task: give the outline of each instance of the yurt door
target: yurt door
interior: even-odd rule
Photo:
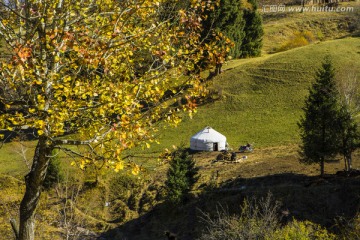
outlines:
[[[213,151],[218,151],[218,143],[213,143]]]

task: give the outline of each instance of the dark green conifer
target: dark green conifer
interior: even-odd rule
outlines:
[[[211,38],[211,31],[215,31],[220,32],[229,38],[234,43],[234,47],[231,50],[229,55],[235,58],[239,58],[241,55],[241,46],[244,36],[244,30],[245,22],[243,18],[243,12],[241,8],[241,4],[240,0],[221,0],[219,6],[213,11],[207,13],[207,18],[203,22],[203,27],[204,29],[202,35],[203,39]]]
[[[262,19],[260,14],[258,11],[258,5],[256,0],[247,0],[251,7],[244,10],[244,14],[245,24],[244,28],[245,36],[242,41],[240,50],[242,58],[260,56],[261,54],[261,50],[263,43],[262,43],[264,32],[262,24]]]
[[[59,183],[63,181],[64,179],[64,175],[61,169],[60,162],[60,161],[57,154],[58,154],[58,151],[53,150],[55,151],[52,152],[53,156],[50,161],[48,166],[46,175],[43,185],[45,189],[49,189],[55,185],[57,183]]]
[[[173,155],[173,157],[170,163],[170,167],[167,173],[167,179],[165,183],[167,191],[167,200],[172,203],[175,204],[181,203],[186,195],[192,189],[193,185],[197,182],[198,178],[197,174],[199,169],[195,166],[195,162],[191,156],[183,149],[178,149]]]
[[[334,69],[331,61],[327,57],[325,61],[322,65],[322,68],[318,70],[315,83],[311,87],[309,96],[305,102],[304,114],[299,123],[301,134],[302,144],[300,154],[301,152],[301,161],[308,164],[317,163],[320,165],[320,172],[322,176],[324,173],[324,165],[325,161],[334,157],[337,153],[339,148],[338,139],[339,135],[338,126],[339,105],[338,100],[339,95],[336,86],[334,78]]]

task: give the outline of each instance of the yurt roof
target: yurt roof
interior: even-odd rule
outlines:
[[[198,132],[190,138],[193,139],[195,139],[211,141],[215,142],[222,141],[226,141],[226,137],[212,128],[210,127],[205,127],[205,128]]]

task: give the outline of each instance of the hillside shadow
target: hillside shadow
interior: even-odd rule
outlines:
[[[209,189],[204,193],[193,197],[187,201],[184,205],[173,207],[166,204],[159,204],[154,209],[138,218],[130,221],[117,228],[111,229],[103,233],[99,239],[122,239],[133,240],[167,239],[163,232],[168,231],[176,233],[181,240],[189,240],[196,239],[202,231],[206,230],[206,224],[200,220],[204,213],[216,214],[218,207],[225,208],[230,214],[238,214],[240,211],[240,206],[245,198],[252,198],[259,199],[267,196],[270,191],[273,199],[280,202],[281,207],[279,213],[286,212],[283,216],[283,222],[289,221],[293,218],[300,220],[306,220],[323,225],[331,230],[336,231],[335,224],[335,219],[341,217],[347,219],[353,218],[359,208],[360,198],[360,176],[356,176],[348,177],[336,175],[328,175],[322,178],[317,176],[310,176],[299,174],[287,173],[251,178],[238,178],[227,181],[216,188]]]

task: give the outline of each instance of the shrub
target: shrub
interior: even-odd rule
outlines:
[[[236,240],[240,239],[291,240],[332,240],[337,239],[335,235],[330,233],[324,228],[317,224],[307,221],[298,221],[294,219],[293,221],[283,227],[280,227],[280,219],[278,214],[279,208],[279,203],[272,200],[270,192],[267,197],[263,198],[258,201],[254,200],[250,201],[245,199],[241,207],[241,211],[240,215],[232,215],[227,211],[222,208],[218,210],[215,217],[211,217],[209,213],[203,213],[202,219],[207,225],[206,232],[198,240]]]
[[[350,220],[342,218],[338,219],[337,222],[337,226],[336,226],[340,231],[341,240],[342,239],[360,239],[360,213],[358,212],[354,218]]]
[[[279,52],[284,51],[298,47],[305,46],[314,41],[315,39],[314,35],[309,31],[300,31],[302,32],[296,31],[291,39],[290,39],[285,42],[277,49],[276,48],[276,52]]]
[[[264,239],[272,234],[275,229],[279,226],[279,219],[277,215],[279,208],[279,202],[273,202],[270,193],[266,198],[262,198],[259,202],[255,200],[250,201],[245,199],[241,207],[241,215],[232,215],[222,208],[216,212],[216,217],[212,218],[209,213],[203,214],[202,220],[207,224],[207,232],[198,239],[203,240],[217,240],[222,239],[222,240],[245,239]]]
[[[320,225],[313,223],[309,221],[298,221],[294,219],[292,222],[282,228],[277,230],[266,239],[271,240],[271,239],[286,240],[322,240],[333,240],[335,239],[335,235],[328,233],[328,231],[320,226]]]
[[[145,184],[144,179],[139,179],[135,176],[121,173],[117,173],[114,177],[111,178],[110,183],[111,188],[110,191],[110,195],[111,199],[114,199],[119,200],[125,203],[129,209],[136,211],[138,210],[138,203],[141,196],[142,189],[145,188]]]

